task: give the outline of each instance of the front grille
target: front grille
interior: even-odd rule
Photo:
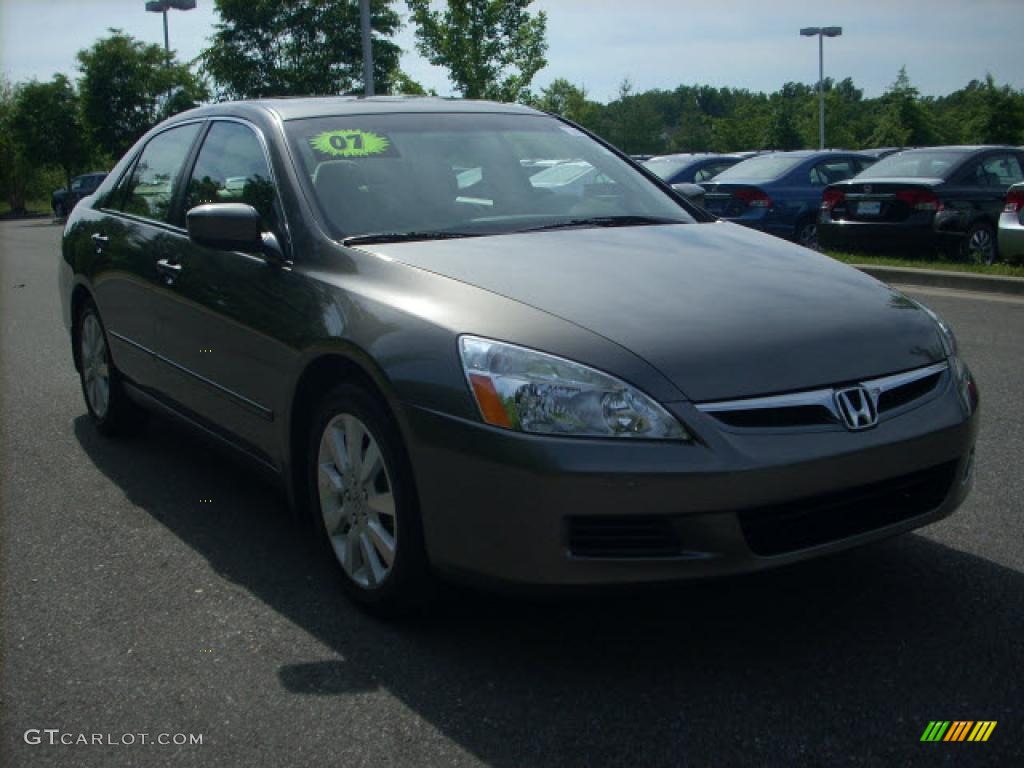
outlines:
[[[729,401],[696,404],[697,409],[709,415],[728,427],[736,429],[776,429],[811,428],[843,425],[843,421],[835,403],[835,389],[822,389]],[[890,412],[922,402],[937,389],[949,365],[944,362],[902,373],[861,382],[866,389],[877,394],[877,410],[880,417],[887,417]]]
[[[711,414],[720,421],[732,427],[748,429],[789,428],[825,425],[837,423],[831,411],[824,406],[812,405],[799,405],[775,408],[761,408],[715,412]]]
[[[620,517],[598,516],[576,516],[568,518],[568,543],[571,554],[577,557],[596,558],[644,558],[671,557],[681,554],[681,544],[669,518],[663,517],[625,516]]]
[[[777,505],[749,509],[739,512],[738,517],[749,547],[757,555],[769,556],[782,554],[824,544],[892,525],[932,511],[944,501],[955,477],[957,462],[953,461],[925,470],[872,484]]]
[[[908,404],[932,392],[941,380],[942,372],[938,372],[929,376],[882,392],[879,397],[877,407],[880,414]]]

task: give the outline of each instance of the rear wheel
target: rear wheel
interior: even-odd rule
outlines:
[[[127,431],[128,427],[139,422],[140,409],[131,402],[123,389],[119,373],[113,365],[104,327],[95,304],[89,299],[79,313],[76,328],[80,381],[87,408],[91,418],[98,431],[110,437]]]
[[[314,526],[326,553],[335,565],[346,593],[358,604],[380,614],[408,613],[427,601],[428,571],[416,496],[398,432],[377,400],[360,387],[344,384],[327,394],[315,416],[308,450],[309,488]]]
[[[991,225],[980,221],[969,228],[964,241],[964,257],[970,263],[991,265],[998,259],[996,235]]]
[[[59,219],[66,218],[67,214],[66,208],[64,203],[57,203],[54,207],[54,214],[55,218]]]
[[[806,218],[797,225],[795,232],[795,239],[797,243],[803,246],[814,250],[818,250],[818,245],[817,222],[812,218]]]

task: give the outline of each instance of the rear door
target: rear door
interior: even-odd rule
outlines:
[[[964,231],[977,220],[987,220],[994,225],[998,220],[1008,188],[1017,181],[1024,180],[1020,157],[1015,153],[1008,151],[987,153],[967,163],[955,176],[947,192],[946,207],[957,214],[956,226]]]
[[[138,158],[108,195],[96,204],[99,214],[89,222],[90,246],[95,252],[91,276],[93,293],[105,325],[115,366],[138,385],[156,387],[154,352],[156,346],[154,305],[162,280],[157,264],[179,232],[170,222],[170,213],[180,173],[202,125],[197,122],[173,127],[156,135],[148,141]]]

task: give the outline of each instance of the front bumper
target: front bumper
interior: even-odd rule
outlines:
[[[518,434],[406,405],[409,448],[418,487],[428,553],[436,569],[521,584],[605,584],[661,581],[753,571],[848,548],[923,526],[951,514],[971,489],[977,411],[967,418],[951,381],[943,393],[909,412],[862,432],[832,431],[744,434],[714,428],[714,419],[683,403],[668,405],[701,439],[693,444],[550,438]],[[651,556],[588,556],[574,550],[580,521],[620,527],[625,537],[651,535],[630,525],[656,521],[659,531],[670,531],[679,548]],[[949,473],[948,484],[929,505],[901,518],[879,518],[864,488],[887,488],[899,479],[942,468]],[[793,538],[795,549],[770,544],[774,530],[788,531],[787,513],[826,499],[816,523],[846,515],[855,522],[831,538]],[[856,497],[828,518],[835,501],[853,488],[868,499],[864,514],[869,529],[857,523]]]

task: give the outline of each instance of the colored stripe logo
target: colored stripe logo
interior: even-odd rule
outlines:
[[[961,742],[966,741],[979,742],[988,740],[998,721],[930,721],[921,737],[921,742],[952,741]]]

